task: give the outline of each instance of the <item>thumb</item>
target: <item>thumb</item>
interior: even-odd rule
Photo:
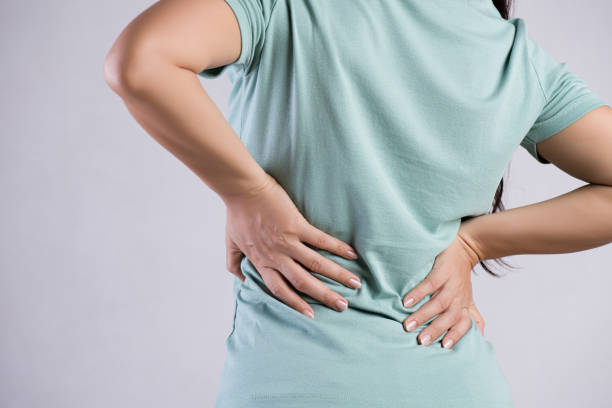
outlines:
[[[225,235],[226,253],[226,269],[231,273],[237,277],[243,282],[245,281],[245,277],[241,270],[240,264],[243,257],[242,251],[238,248],[236,244],[231,240],[227,234]]]
[[[470,313],[474,319],[482,334],[484,337],[484,328],[485,324],[484,320],[482,316],[478,310],[475,304],[472,304],[468,309]]]

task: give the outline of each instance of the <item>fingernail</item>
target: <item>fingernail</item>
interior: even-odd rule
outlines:
[[[304,309],[303,314],[312,319],[314,319],[314,315],[312,311],[310,310],[305,310]]]
[[[350,285],[354,288],[360,288],[361,286],[361,285],[360,281],[354,278],[350,278],[349,281]]]
[[[450,348],[452,346],[453,342],[453,340],[451,339],[446,339],[443,343],[443,347],[446,348]]]
[[[354,259],[357,258],[357,254],[352,250],[351,249],[347,250],[347,252],[348,256]]]
[[[428,334],[427,334],[421,338],[421,344],[424,345],[428,345],[431,339],[431,336]]]
[[[341,310],[344,310],[348,305],[348,304],[345,300],[341,299],[338,299],[336,302],[337,308]]]
[[[413,330],[416,326],[416,321],[412,320],[405,326],[407,331]]]
[[[407,307],[411,305],[414,301],[415,300],[411,297],[409,298],[404,302],[404,306]]]

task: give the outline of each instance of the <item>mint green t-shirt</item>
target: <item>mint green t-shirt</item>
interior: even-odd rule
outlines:
[[[496,189],[515,150],[522,145],[539,163],[548,163],[536,153],[537,143],[555,134],[591,110],[605,103],[578,77],[528,37],[524,19],[503,20],[491,0],[227,0],[241,28],[241,54],[235,63],[203,71],[199,75],[210,78],[227,73],[232,83],[228,121],[256,161],[283,186],[303,215],[316,227],[352,245],[358,251],[358,260],[348,260],[319,249],[320,253],[360,276],[363,287],[354,290],[322,275],[313,274],[349,301],[348,309],[340,313],[303,294],[316,313],[313,321],[274,297],[248,257],[240,265],[247,281],[234,280],[235,311],[233,328],[226,341],[226,356],[216,408],[419,408],[513,408],[509,384],[499,365],[493,344],[482,336],[474,320],[468,333],[451,349],[441,347],[442,335],[426,347],[417,343],[417,335],[426,325],[407,333],[401,323],[431,297],[405,309],[401,298],[428,275],[437,255],[451,243],[464,216],[489,213]]]

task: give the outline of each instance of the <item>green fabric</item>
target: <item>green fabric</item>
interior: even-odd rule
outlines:
[[[419,345],[416,338],[423,326],[411,333],[404,331],[402,321],[430,297],[406,310],[400,302],[405,294],[428,275],[436,255],[451,243],[464,216],[486,214],[509,161],[519,144],[541,163],[547,162],[537,155],[536,145],[604,102],[586,87],[585,83],[528,37],[524,19],[503,20],[490,0],[441,0],[419,1],[393,0],[226,0],[239,22],[242,41],[241,56],[232,64],[200,72],[201,77],[213,78],[227,72],[232,84],[228,120],[256,161],[284,187],[302,213],[313,225],[354,246],[360,257],[353,262],[316,248],[320,253],[356,273],[363,283],[357,291],[321,275],[313,274],[350,301],[348,310],[337,312],[304,294],[316,313],[313,321],[273,297],[248,257],[240,264],[247,281],[234,280],[235,312],[233,329],[226,342],[226,356],[216,408],[425,407],[513,408],[509,384],[498,363],[493,344],[482,336],[473,319],[470,331],[451,349],[441,348],[441,336],[428,346]]]

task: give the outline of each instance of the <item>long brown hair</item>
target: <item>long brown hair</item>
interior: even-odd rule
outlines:
[[[506,210],[502,202],[503,187],[504,181],[503,176],[495,193],[493,200],[491,213]],[[500,15],[506,20],[510,18],[510,10],[512,6],[512,0],[492,0]],[[501,276],[494,272],[486,265],[485,261],[480,261],[479,263],[485,271],[494,276],[499,277]],[[513,267],[506,262],[498,258],[494,258],[493,260],[500,264],[506,265],[508,267]],[[462,221],[475,217],[476,216],[467,216],[462,218]]]

